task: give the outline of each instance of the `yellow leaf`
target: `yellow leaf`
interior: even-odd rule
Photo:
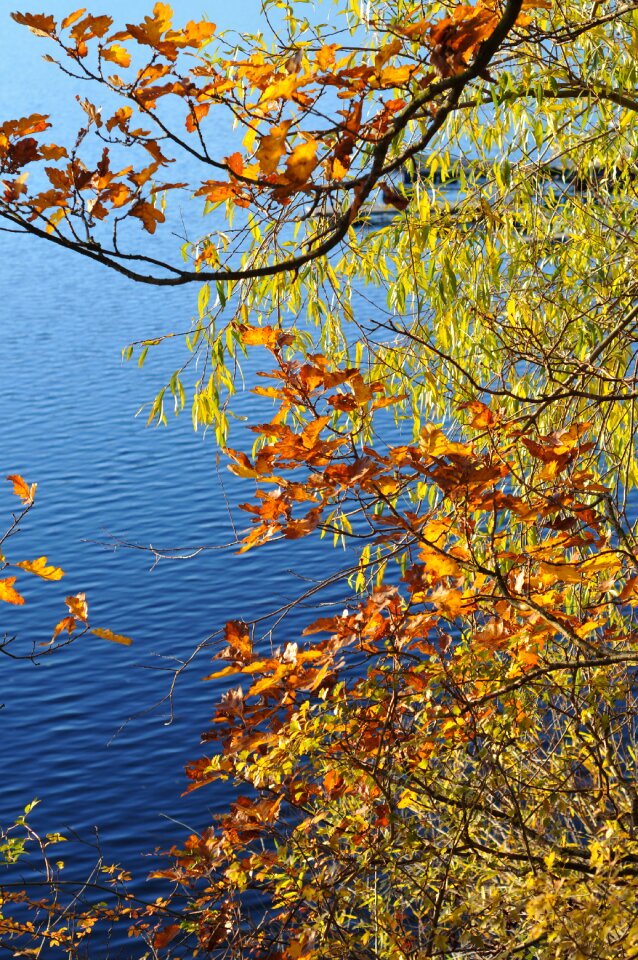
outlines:
[[[402,43],[397,37],[395,39],[381,48],[375,56],[374,64],[377,71],[380,71],[391,57],[399,53],[402,49]]]
[[[203,46],[214,34],[216,27],[215,23],[204,21],[197,22],[189,21],[184,30],[189,45],[197,48]]]
[[[14,565],[24,570],[40,577],[45,580],[56,581],[61,579],[64,575],[64,571],[60,568],[53,566],[47,565],[47,556],[42,556],[32,561],[20,561]]]
[[[280,158],[285,151],[285,147],[286,137],[291,121],[286,121],[280,125],[271,127],[270,133],[261,137],[259,146],[255,154],[260,166],[260,173],[266,177],[276,171]]]
[[[113,62],[125,68],[129,66],[131,61],[130,53],[122,46],[118,44],[114,44],[108,48],[103,48],[101,51],[101,55],[104,60]]]
[[[25,601],[23,597],[14,589],[13,585],[16,581],[16,577],[7,577],[9,578],[0,579],[0,600],[16,605],[23,605]]]
[[[86,12],[86,8],[80,8],[63,19],[61,23],[61,28],[66,29],[71,26]]]
[[[463,444],[450,441],[445,435],[441,429],[431,424],[427,424],[421,432],[419,446],[423,454],[429,457],[439,457],[454,454],[466,455],[471,453],[471,448]]]
[[[323,45],[317,54],[316,59],[317,67],[322,71],[328,71],[335,63],[335,52],[338,48],[337,44]]]
[[[92,628],[91,632],[100,638],[128,646],[132,644],[132,639],[126,636],[115,633],[108,629],[100,628]]]
[[[583,577],[581,568],[572,564],[566,563],[551,563],[539,562],[539,571],[546,583],[551,584],[560,581],[566,583],[580,583]]]
[[[287,181],[297,184],[302,184],[307,181],[312,171],[316,165],[317,143],[314,139],[298,145],[293,151],[286,161],[287,175]]]

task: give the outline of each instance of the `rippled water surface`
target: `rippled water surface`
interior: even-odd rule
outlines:
[[[135,284],[37,240],[0,233],[0,288],[2,397],[0,476],[17,472],[38,483],[37,504],[6,553],[19,558],[45,555],[67,572],[60,585],[21,577],[27,602],[23,608],[2,607],[0,630],[16,633],[22,645],[46,640],[64,611],[63,596],[86,590],[94,623],[134,637],[134,646],[126,649],[89,636],[38,666],[2,659],[2,788],[0,792],[0,823],[8,824],[34,796],[42,800],[32,819],[38,829],[70,831],[89,841],[97,826],[106,861],[130,865],[142,877],[149,863],[141,856],[182,838],[185,830],[165,817],[172,817],[199,829],[225,802],[224,794],[209,788],[184,798],[183,763],[200,755],[199,734],[205,729],[218,689],[200,678],[210,670],[209,652],[199,656],[176,688],[174,721],[167,726],[167,706],[151,709],[167,693],[172,657],[184,657],[230,617],[251,619],[300,594],[305,585],[290,569],[311,578],[326,573],[324,554],[312,540],[273,546],[239,557],[230,549],[210,550],[186,562],[160,564],[151,570],[148,553],[132,550],[107,551],[94,542],[113,534],[137,543],[163,546],[222,545],[234,537],[225,498],[233,505],[250,497],[252,491],[221,467],[225,490],[220,485],[213,437],[193,433],[188,413],[161,429],[147,429],[136,411],[157,392],[176,365],[172,349],[153,350],[143,370],[121,361],[121,350],[129,341],[187,327],[195,308],[196,290],[163,291]],[[46,109],[70,88],[39,60],[43,43],[7,21],[3,10],[1,39],[3,59],[0,101],[3,116]],[[79,844],[68,859],[69,876],[82,877],[96,857],[93,849]],[[109,0],[103,6],[122,20],[142,15],[150,5]],[[270,415],[249,392],[241,400],[242,412],[255,422]],[[231,10],[236,28],[253,23],[256,7],[243,1]],[[17,504],[3,479],[0,485],[0,517],[6,519]],[[294,638],[302,613],[278,634],[278,642]],[[179,5],[180,17],[198,16],[202,7],[190,1]],[[54,13],[67,12],[67,5],[51,2],[46,5]],[[221,12],[209,7],[211,18],[220,22]],[[78,122],[62,114],[62,126]],[[247,387],[255,374],[247,369]]]

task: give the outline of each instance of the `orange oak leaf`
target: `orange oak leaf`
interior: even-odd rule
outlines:
[[[13,12],[11,16],[18,24],[25,25],[35,34],[39,36],[54,36],[56,29],[56,23],[54,17],[50,15]]]
[[[307,181],[312,171],[317,164],[316,156],[318,145],[314,139],[295,147],[292,153],[286,160],[286,179],[291,183],[300,185]]]
[[[53,160],[55,161],[68,156],[66,148],[53,144],[49,145],[42,145],[40,148],[40,152],[42,157],[47,160]]]
[[[60,568],[47,564],[47,556],[42,556],[32,561],[20,561],[14,565],[45,580],[54,581],[60,580],[64,575],[64,571]]]
[[[198,48],[204,45],[214,34],[216,27],[214,23],[207,21],[189,21],[184,29],[183,34],[189,46]]]
[[[81,592],[76,595],[70,596],[65,599],[65,603],[69,609],[71,615],[78,620],[86,624],[88,621],[88,605],[86,601],[86,596],[84,592]]]
[[[180,931],[180,926],[177,924],[171,924],[156,933],[153,942],[153,946],[157,949],[162,949],[168,945]]]
[[[105,60],[116,63],[116,64],[125,68],[129,66],[131,61],[131,55],[124,47],[118,44],[114,44],[109,47],[101,49],[101,57]]]
[[[285,150],[286,138],[291,121],[286,121],[281,124],[270,128],[270,133],[261,137],[259,146],[255,154],[259,164],[261,174],[268,176],[276,171],[279,161]]]
[[[153,234],[156,229],[157,223],[162,223],[166,220],[163,212],[151,204],[139,200],[130,210],[130,215],[139,218],[142,222],[144,227],[149,233]]]
[[[33,503],[37,484],[35,483],[30,485],[19,475],[13,474],[7,476],[7,480],[13,483],[13,493],[19,497],[25,505],[29,505]]]
[[[391,57],[396,55],[401,52],[403,44],[397,37],[395,39],[382,47],[376,54],[374,59],[374,63],[376,71],[379,72]]]
[[[196,103],[191,106],[191,111],[187,117],[185,123],[187,130],[192,133],[196,131],[199,127],[200,120],[204,118],[209,112],[211,104],[209,103]]]
[[[16,576],[0,579],[0,600],[15,605],[24,605],[24,598],[13,586],[16,580]]]
[[[66,29],[71,26],[86,12],[86,8],[80,8],[63,19],[61,23],[61,28]]]
[[[473,416],[470,425],[476,429],[490,428],[496,425],[499,419],[497,415],[485,404],[480,401],[476,400],[466,402],[460,405],[459,409],[467,409]]]
[[[58,637],[60,633],[66,630],[69,636],[73,633],[77,625],[77,621],[74,616],[69,615],[59,621],[54,630],[52,638],[54,640]]]
[[[225,627],[225,640],[230,649],[230,653],[234,655],[238,654],[241,659],[249,659],[252,655],[253,649],[248,626],[243,621],[230,620]]]
[[[121,634],[117,634],[108,629],[102,628],[92,628],[90,632],[101,638],[113,642],[127,646],[130,646],[133,642],[131,638]]]
[[[338,44],[329,44],[321,47],[316,56],[315,62],[321,71],[328,71],[335,63],[335,52],[338,48]]]

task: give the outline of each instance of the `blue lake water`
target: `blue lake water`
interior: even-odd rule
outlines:
[[[228,801],[222,790],[202,790],[184,798],[184,763],[203,754],[199,741],[221,687],[200,680],[210,669],[210,651],[203,651],[182,677],[175,692],[173,723],[167,724],[167,704],[152,709],[167,694],[171,668],[230,618],[254,619],[302,593],[307,584],[294,574],[319,578],[327,573],[326,552],[314,539],[278,544],[239,557],[231,548],[206,551],[187,561],[151,565],[151,557],[141,550],[108,551],[94,542],[113,534],[139,544],[223,546],[234,538],[225,498],[237,523],[247,525],[235,504],[252,497],[251,483],[238,481],[221,465],[225,490],[220,485],[213,435],[194,434],[188,411],[162,429],[147,429],[136,411],[157,392],[175,367],[177,353],[170,347],[152,351],[143,370],[121,361],[121,350],[129,341],[187,327],[196,308],[196,288],[168,291],[138,285],[37,240],[0,233],[0,298],[2,397],[0,428],[0,477],[16,471],[38,486],[36,506],[5,552],[18,560],[45,554],[67,572],[61,584],[45,583],[25,575],[19,579],[27,600],[23,608],[1,607],[0,631],[18,635],[17,648],[49,640],[52,626],[65,614],[64,596],[84,589],[94,622],[135,638],[130,649],[88,636],[37,666],[2,658],[0,823],[7,825],[35,796],[42,802],[30,817],[36,829],[70,831],[89,842],[97,826],[105,859],[128,866],[142,878],[150,865],[144,854],[182,839],[186,831],[165,817],[175,818],[198,830]],[[45,110],[70,86],[39,60],[45,45],[3,15],[0,41],[3,58],[0,106],[3,117]],[[94,849],[77,842],[66,854],[68,877],[83,878],[95,860]],[[148,4],[108,0],[107,12],[128,20],[149,11]],[[246,391],[238,407],[254,423],[270,417],[265,404]],[[255,28],[256,4],[235,4],[230,26]],[[301,610],[279,628],[276,644],[293,639],[310,614]],[[0,523],[17,507],[9,483],[0,479]],[[199,3],[180,3],[180,19],[200,15]],[[241,428],[234,446],[250,448],[251,437]],[[327,559],[334,568],[348,563],[343,553]],[[54,13],[69,12],[66,4],[48,3]],[[254,363],[247,366],[246,387],[254,381]],[[208,9],[212,19],[220,21],[219,11]],[[176,244],[169,234],[161,243]]]

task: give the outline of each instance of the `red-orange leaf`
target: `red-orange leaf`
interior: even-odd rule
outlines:
[[[179,925],[175,924],[171,924],[156,933],[153,942],[154,947],[157,949],[161,949],[168,945],[180,931]]]
[[[380,182],[379,185],[382,191],[383,202],[394,207],[399,210],[405,210],[409,204],[409,199],[399,192],[391,187],[385,182]]]

